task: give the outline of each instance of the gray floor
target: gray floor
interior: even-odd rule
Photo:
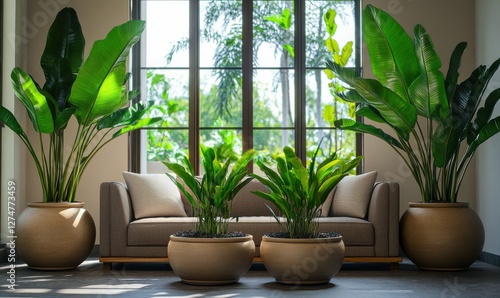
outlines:
[[[369,264],[345,264],[329,284],[314,286],[295,286],[276,284],[261,264],[254,264],[249,272],[242,277],[238,283],[224,286],[194,286],[181,283],[167,264],[129,264],[122,266],[115,266],[112,272],[103,273],[101,264],[94,258],[90,258],[76,270],[57,272],[34,271],[21,264],[15,264],[15,290],[8,290],[9,263],[2,263],[0,267],[0,297],[102,297],[106,296],[125,297],[286,297],[446,297],[500,297],[500,268],[478,261],[466,271],[456,272],[434,272],[418,270],[412,263],[406,260],[401,264],[399,271],[389,271],[387,265]]]

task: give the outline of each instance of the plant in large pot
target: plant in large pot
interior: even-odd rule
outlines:
[[[194,214],[197,218],[196,229],[191,231],[180,231],[170,236],[167,252],[170,264],[174,272],[186,283],[201,285],[219,285],[237,282],[241,276],[249,270],[255,254],[255,246],[252,235],[248,235],[241,232],[228,231],[232,201],[240,190],[252,180],[248,175],[247,164],[252,160],[255,153],[255,150],[248,150],[238,158],[234,155],[229,156],[225,162],[218,160],[214,148],[201,145],[202,163],[204,174],[200,177],[196,177],[192,165],[187,157],[183,157],[181,165],[177,161],[171,162],[163,162],[173,173],[166,173],[188,200],[193,209]]]
[[[273,158],[276,162],[277,170],[272,169],[262,161],[256,162],[265,177],[254,174],[250,175],[265,185],[269,192],[255,191],[254,193],[274,204],[281,213],[276,214],[269,208],[281,228],[281,232],[268,234],[263,236],[260,248],[260,253],[264,264],[269,273],[280,283],[291,284],[314,284],[327,283],[339,270],[343,261],[345,248],[342,236],[335,232],[325,233],[317,232],[319,224],[317,219],[323,204],[334,187],[360,163],[362,157],[356,157],[350,160],[337,158],[335,153],[328,156],[325,160],[318,164],[316,158],[320,149],[320,142],[307,168],[303,164],[301,159],[295,155],[293,149],[287,146],[283,148],[283,155],[278,155]]]
[[[466,46],[464,42],[458,44],[452,52],[446,77],[441,71],[441,61],[426,30],[420,25],[415,26],[413,40],[397,21],[381,9],[367,5],[363,12],[363,34],[370,57],[373,73],[376,79],[359,78],[354,72],[331,61],[327,61],[327,70],[348,85],[348,91],[340,95],[344,100],[358,104],[356,114],[391,128],[392,132],[386,132],[375,126],[350,119],[340,119],[334,122],[337,128],[373,135],[383,140],[398,153],[410,170],[420,189],[422,201],[412,203],[400,220],[400,240],[403,251],[419,268],[435,270],[459,270],[468,268],[479,256],[484,242],[484,229],[480,219],[467,203],[457,202],[459,190],[473,156],[479,146],[500,131],[500,117],[492,118],[492,112],[500,96],[500,89],[493,90],[486,96],[488,83],[498,68],[500,59],[493,62],[491,66],[478,66],[464,82],[458,83],[461,58]],[[480,100],[486,97],[483,107]]]
[[[19,67],[12,69],[11,77],[16,96],[24,106],[35,132],[26,133],[14,115],[4,107],[0,106],[0,121],[18,135],[32,157],[40,179],[42,191],[42,202],[29,204],[18,217],[16,229],[16,248],[21,257],[30,268],[43,270],[76,268],[90,254],[95,242],[95,227],[93,219],[83,207],[83,202],[75,201],[76,192],[83,173],[92,159],[103,146],[119,136],[158,120],[144,117],[151,105],[140,103],[128,105],[139,93],[126,90],[126,60],[130,49],[139,39],[145,27],[144,21],[129,21],[112,29],[103,40],[95,42],[88,56],[84,61],[85,40],[75,10],[71,8],[64,8],[57,15],[49,30],[46,45],[40,62],[46,79],[43,87]],[[76,132],[67,129],[73,116],[76,120]]]

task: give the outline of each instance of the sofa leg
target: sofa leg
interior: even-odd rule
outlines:
[[[110,262],[103,262],[103,272],[110,272],[112,268],[112,263]]]
[[[390,270],[393,271],[398,271],[399,269],[399,262],[391,262],[390,265]]]

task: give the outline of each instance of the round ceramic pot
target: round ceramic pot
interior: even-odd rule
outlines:
[[[339,270],[342,265],[345,251],[345,247],[341,236],[328,238],[306,238],[302,239],[290,238],[279,238],[263,236],[260,248],[260,252],[262,261],[270,275],[279,283],[300,285],[301,284],[317,284],[328,283],[331,279]]]
[[[478,258],[482,250],[485,236],[483,225],[478,215],[470,208],[468,203],[410,203],[409,207],[400,220],[400,241],[401,247],[406,256],[419,268],[427,270],[450,271],[465,270]]]
[[[244,237],[214,238],[200,238],[182,237],[171,235],[168,247],[168,259],[174,273],[185,283],[197,285],[216,285],[229,284],[237,282],[241,276],[249,270],[255,254],[255,246],[252,235],[248,235]]]
[[[77,268],[90,254],[95,244],[96,230],[94,221],[89,212],[83,208],[84,203],[80,202],[73,203],[29,203],[27,208],[22,211],[19,216],[16,223],[16,246],[17,252],[22,260],[32,269],[41,270],[65,270]]]

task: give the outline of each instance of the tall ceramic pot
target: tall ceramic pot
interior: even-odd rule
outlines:
[[[234,283],[238,281],[240,277],[249,270],[255,255],[255,245],[252,234],[242,237],[214,238],[201,238],[183,237],[171,235],[168,245],[168,259],[173,271],[185,283],[197,285],[221,285]]]
[[[73,203],[29,203],[27,208],[22,211],[17,220],[16,233],[16,244],[17,252],[22,260],[32,269],[41,270],[64,270],[73,269],[79,266],[90,254],[95,244],[96,230],[94,221],[89,212],[83,208],[85,203],[79,202]]]
[[[421,269],[444,271],[466,270],[479,256],[483,248],[485,235],[483,225],[478,215],[470,208],[468,203],[410,203],[409,207],[400,220],[400,244],[405,255],[417,266]]]
[[[317,284],[328,283],[331,279],[339,270],[342,265],[345,251],[345,246],[341,236],[326,238],[282,238],[263,236],[260,248],[260,253],[263,263],[270,274],[279,283],[299,285],[302,284]]]

